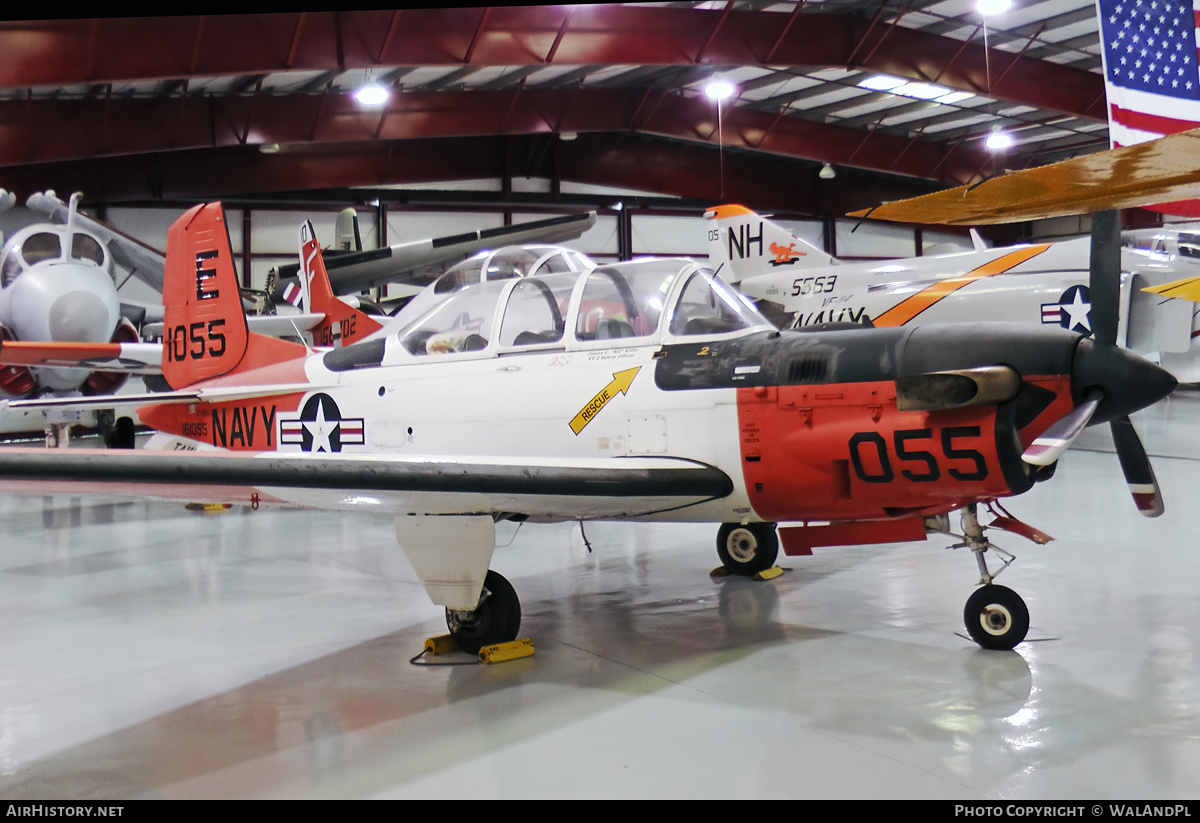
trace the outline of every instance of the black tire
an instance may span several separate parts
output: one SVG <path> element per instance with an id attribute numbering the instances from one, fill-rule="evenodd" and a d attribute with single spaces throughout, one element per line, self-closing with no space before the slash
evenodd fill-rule
<path id="1" fill-rule="evenodd" d="M 520 602 L 515 590 L 505 577 L 489 569 L 485 578 L 480 603 L 474 611 L 466 612 L 446 609 L 446 619 L 448 628 L 457 645 L 465 651 L 474 654 L 485 646 L 515 640 L 520 629 L 521 617 Z"/>
<path id="2" fill-rule="evenodd" d="M 116 419 L 109 448 L 124 449 L 134 449 L 136 446 L 136 432 L 134 423 L 131 417 L 123 416 Z"/>
<path id="3" fill-rule="evenodd" d="M 971 638 L 983 648 L 993 650 L 1011 650 L 1025 638 L 1029 627 L 1029 616 L 1027 608 L 1020 596 L 1005 586 L 990 584 L 977 589 L 968 599 L 964 609 L 964 623 Z"/>
<path id="4" fill-rule="evenodd" d="M 752 576 L 773 567 L 777 557 L 779 546 L 775 523 L 751 523 L 746 525 L 726 523 L 719 528 L 717 539 L 717 552 L 723 566 L 732 573 L 743 576 Z"/>

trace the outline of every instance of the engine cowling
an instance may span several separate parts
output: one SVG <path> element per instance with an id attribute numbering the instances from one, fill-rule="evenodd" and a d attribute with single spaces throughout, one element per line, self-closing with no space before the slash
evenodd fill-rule
<path id="1" fill-rule="evenodd" d="M 766 521 L 799 522 L 810 520 L 870 520 L 938 514 L 972 502 L 1023 493 L 1034 482 L 1035 473 L 1020 460 L 1023 447 L 1047 425 L 1071 407 L 1069 377 L 1056 375 L 1026 380 L 1019 394 L 1008 402 L 934 410 L 900 410 L 894 381 L 745 388 L 738 391 L 739 424 L 744 477 L 754 512 Z M 1029 393 L 1037 393 L 1036 402 L 1030 402 Z"/>
<path id="2" fill-rule="evenodd" d="M 90 373 L 81 385 L 80 390 L 85 396 L 92 396 L 110 394 L 121 388 L 128 380 L 129 374 L 125 372 L 96 370 Z M 136 329 L 128 319 L 122 318 L 118 324 L 110 342 L 119 343 L 134 343 L 139 342 L 140 338 Z"/>
<path id="3" fill-rule="evenodd" d="M 31 396 L 36 388 L 36 381 L 29 368 L 22 366 L 5 365 L 0 367 L 0 395 L 10 399 L 22 399 Z M 15 340 L 14 335 L 4 326 L 0 324 L 0 340 L 5 341 Z"/>

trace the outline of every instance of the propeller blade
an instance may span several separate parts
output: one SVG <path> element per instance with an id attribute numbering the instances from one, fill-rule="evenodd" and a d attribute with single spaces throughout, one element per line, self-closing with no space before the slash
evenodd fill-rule
<path id="1" fill-rule="evenodd" d="M 1026 449 L 1022 456 L 1024 462 L 1039 466 L 1047 466 L 1058 460 L 1089 423 L 1104 395 L 1100 390 L 1092 390 L 1084 402 L 1053 424 Z"/>
<path id="2" fill-rule="evenodd" d="M 1110 424 L 1117 455 L 1136 506 L 1141 513 L 1148 517 L 1156 517 L 1162 514 L 1165 510 L 1158 483 L 1143 444 L 1128 415 L 1113 420 Z"/>
<path id="3" fill-rule="evenodd" d="M 1090 263 L 1089 269 L 1090 317 L 1093 336 L 1097 343 L 1105 345 L 1115 345 L 1117 337 L 1120 291 L 1121 263 L 1121 245 L 1119 211 L 1109 210 L 1094 213 L 1092 219 Z"/>

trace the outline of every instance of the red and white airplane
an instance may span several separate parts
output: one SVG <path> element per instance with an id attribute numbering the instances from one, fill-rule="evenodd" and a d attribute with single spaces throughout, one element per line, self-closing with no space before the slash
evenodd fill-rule
<path id="1" fill-rule="evenodd" d="M 1111 420 L 1134 499 L 1145 515 L 1163 511 L 1157 484 L 1128 415 L 1169 394 L 1175 378 L 1102 337 L 1094 341 L 1064 329 L 992 324 L 780 332 L 704 266 L 678 258 L 600 266 L 596 270 L 480 283 L 460 291 L 403 330 L 322 352 L 247 330 L 221 207 L 214 203 L 189 210 L 168 233 L 162 372 L 173 391 L 144 398 L 138 415 L 162 433 L 159 452 L 94 453 L 0 449 L 0 477 L 30 491 L 44 481 L 56 489 L 393 514 L 398 540 L 433 602 L 445 606 L 450 634 L 469 651 L 518 637 L 521 605 L 512 586 L 491 566 L 497 521 L 645 520 L 721 523 L 716 550 L 728 571 L 750 575 L 772 567 L 780 544 L 787 555 L 809 554 L 813 547 L 918 540 L 931 531 L 949 534 L 949 513 L 962 512 L 962 543 L 974 551 L 982 577 L 964 612 L 968 632 L 983 647 L 1009 649 L 1025 637 L 1030 619 L 1020 596 L 994 582 L 984 556 L 992 548 L 976 513 L 1049 477 L 1058 456 L 1085 425 Z M 4 343 L 0 360 L 37 358 L 37 347 Z M 1002 515 L 993 525 L 1036 537 L 1036 531 Z M 301 234 L 302 248 L 312 267 L 320 259 L 310 235 Z M 74 352 L 80 358 L 101 353 L 93 345 Z"/>

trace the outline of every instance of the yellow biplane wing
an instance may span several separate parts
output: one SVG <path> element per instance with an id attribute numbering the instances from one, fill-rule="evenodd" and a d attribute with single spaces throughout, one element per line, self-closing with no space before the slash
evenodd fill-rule
<path id="1" fill-rule="evenodd" d="M 995 224 L 1142 206 L 1200 197 L 1200 128 L 1140 144 L 1108 150 L 1036 168 L 1013 172 L 974 184 L 853 212 L 851 216 L 893 221 L 956 225 Z"/>

